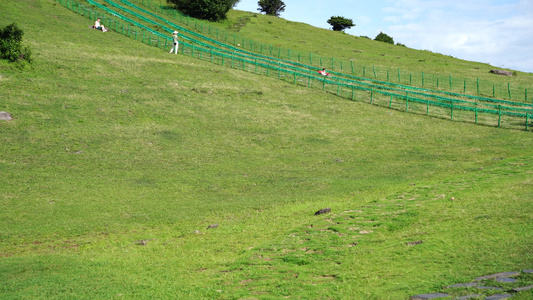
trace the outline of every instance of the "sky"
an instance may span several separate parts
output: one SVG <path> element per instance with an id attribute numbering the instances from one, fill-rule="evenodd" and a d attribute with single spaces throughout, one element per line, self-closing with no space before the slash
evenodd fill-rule
<path id="1" fill-rule="evenodd" d="M 356 36 L 366 36 L 373 39 L 381 32 L 391 36 L 395 43 L 400 43 L 414 49 L 430 51 L 466 60 L 487 63 L 496 67 L 533 73 L 533 0 L 326 0 L 283 0 L 286 6 L 280 17 L 287 20 L 306 23 L 316 27 L 331 29 L 327 21 L 331 16 L 341 16 L 352 20 L 356 26 L 344 31 Z M 240 0 L 235 9 L 254 12 L 258 12 L 258 0 Z"/>

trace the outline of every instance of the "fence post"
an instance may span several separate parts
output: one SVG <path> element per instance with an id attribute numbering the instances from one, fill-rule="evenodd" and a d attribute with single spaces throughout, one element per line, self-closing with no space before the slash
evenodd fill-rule
<path id="1" fill-rule="evenodd" d="M 409 93 L 407 93 L 406 102 L 406 112 L 408 112 L 409 98 Z"/>
<path id="2" fill-rule="evenodd" d="M 508 83 L 508 90 L 509 100 L 511 100 L 511 96 L 510 83 Z"/>
<path id="3" fill-rule="evenodd" d="M 398 82 L 401 83 L 400 68 L 398 68 Z"/>
<path id="4" fill-rule="evenodd" d="M 477 93 L 479 96 L 480 92 L 479 77 L 478 79 L 477 77 Z"/>
<path id="5" fill-rule="evenodd" d="M 498 123 L 498 127 L 500 127 L 501 123 L 501 114 L 502 116 L 501 111 L 501 104 L 499 105 L 499 109 L 498 116 L 499 114 Z"/>
<path id="6" fill-rule="evenodd" d="M 451 91 L 452 89 L 452 77 L 453 76 L 449 75 L 450 89 Z"/>
<path id="7" fill-rule="evenodd" d="M 422 87 L 424 87 L 424 72 L 422 72 Z"/>
<path id="8" fill-rule="evenodd" d="M 478 108 L 476 105 L 475 110 L 475 122 L 477 125 L 478 121 Z"/>
<path id="9" fill-rule="evenodd" d="M 373 104 L 373 88 L 371 88 L 371 98 L 370 101 L 371 99 L 370 103 Z"/>
<path id="10" fill-rule="evenodd" d="M 453 101 L 450 101 L 451 109 L 451 120 L 453 120 Z"/>

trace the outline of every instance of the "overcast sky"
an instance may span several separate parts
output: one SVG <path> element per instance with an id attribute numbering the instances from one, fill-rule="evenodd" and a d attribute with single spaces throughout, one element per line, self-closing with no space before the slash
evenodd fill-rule
<path id="1" fill-rule="evenodd" d="M 527 72 L 533 72 L 533 0 L 283 0 L 286 6 L 285 11 L 281 13 L 281 17 L 288 20 L 306 23 L 321 28 L 332 28 L 326 21 L 332 16 L 340 16 L 352 19 L 355 26 L 345 32 L 353 35 L 374 38 L 381 31 L 392 37 L 394 41 L 415 49 L 428 50 L 462 59 L 487 63 L 494 66 Z M 241 0 L 234 9 L 254 12 L 258 12 L 258 0 Z"/>

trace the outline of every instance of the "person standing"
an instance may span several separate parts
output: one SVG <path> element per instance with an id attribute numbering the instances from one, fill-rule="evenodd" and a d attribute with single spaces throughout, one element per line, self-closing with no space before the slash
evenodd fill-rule
<path id="1" fill-rule="evenodd" d="M 176 55 L 177 53 L 179 44 L 178 41 L 178 33 L 179 32 L 175 31 L 173 33 L 173 46 L 169 53 L 175 52 Z"/>

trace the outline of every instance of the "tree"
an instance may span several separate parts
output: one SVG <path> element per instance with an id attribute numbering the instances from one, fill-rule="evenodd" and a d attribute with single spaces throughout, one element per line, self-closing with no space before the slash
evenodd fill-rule
<path id="1" fill-rule="evenodd" d="M 264 12 L 265 14 L 274 16 L 279 17 L 280 13 L 283 12 L 286 6 L 283 1 L 279 0 L 259 0 L 258 3 L 259 7 L 258 9 L 260 12 Z"/>
<path id="2" fill-rule="evenodd" d="M 374 40 L 377 41 L 379 41 L 387 43 L 394 44 L 394 42 L 393 38 L 382 32 L 379 33 Z"/>
<path id="3" fill-rule="evenodd" d="M 0 59 L 6 59 L 11 62 L 21 62 L 25 60 L 30 63 L 32 62 L 31 55 L 31 50 L 27 47 L 22 47 L 22 38 L 24 33 L 22 29 L 18 28 L 15 22 L 3 28 L 0 28 Z"/>
<path id="4" fill-rule="evenodd" d="M 348 19 L 340 16 L 333 16 L 326 22 L 331 25 L 333 30 L 336 31 L 343 31 L 344 29 L 348 29 L 354 26 L 352 19 Z"/>
<path id="5" fill-rule="evenodd" d="M 188 15 L 196 18 L 209 20 L 214 21 L 225 19 L 227 12 L 237 4 L 241 0 L 167 0 L 167 2 L 175 5 L 177 9 Z"/>

